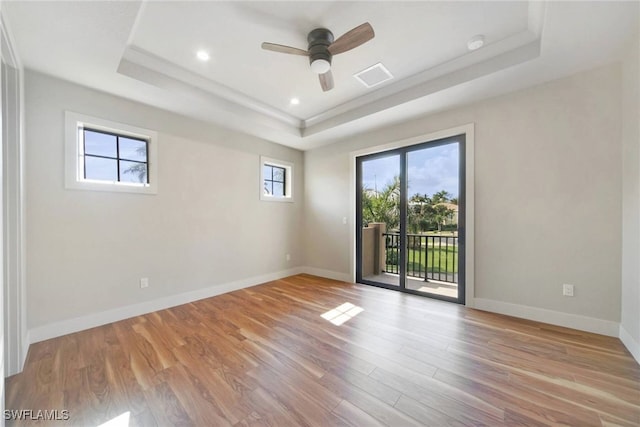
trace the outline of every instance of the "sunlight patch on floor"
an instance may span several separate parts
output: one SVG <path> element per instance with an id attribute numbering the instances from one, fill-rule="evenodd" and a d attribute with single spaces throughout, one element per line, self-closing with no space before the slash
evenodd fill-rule
<path id="1" fill-rule="evenodd" d="M 345 303 L 321 315 L 321 317 L 329 321 L 335 325 L 339 326 L 357 315 L 364 311 L 364 309 L 353 304 L 349 303 Z"/>
<path id="2" fill-rule="evenodd" d="M 98 426 L 96 427 L 129 427 L 130 412 L 128 411 Z"/>

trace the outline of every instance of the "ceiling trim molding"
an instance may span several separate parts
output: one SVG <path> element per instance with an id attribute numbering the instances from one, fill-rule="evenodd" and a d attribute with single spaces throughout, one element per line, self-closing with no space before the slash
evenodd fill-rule
<path id="1" fill-rule="evenodd" d="M 138 66 L 139 70 L 146 69 L 165 76 L 165 80 L 170 79 L 204 91 L 227 104 L 232 103 L 241 107 L 245 110 L 251 110 L 262 115 L 270 117 L 290 126 L 300 129 L 302 121 L 296 117 L 274 108 L 253 98 L 219 83 L 183 68 L 134 45 L 130 45 L 125 50 L 118 69 L 118 73 L 127 74 L 122 71 L 129 69 L 125 64 L 134 64 Z M 129 76 L 148 83 L 144 73 L 140 73 L 136 76 Z"/>
<path id="2" fill-rule="evenodd" d="M 509 51 L 489 60 L 468 66 L 419 84 L 404 89 L 389 95 L 379 100 L 345 112 L 317 123 L 302 130 L 303 137 L 312 135 L 396 106 L 440 91 L 496 72 L 501 70 L 536 58 L 540 56 L 540 40 L 536 40 L 517 49 Z"/>
<path id="3" fill-rule="evenodd" d="M 173 78 L 155 70 L 142 66 L 124 59 L 119 63 L 118 72 L 123 75 L 166 90 L 167 95 L 173 97 L 181 97 L 200 107 L 191 117 L 210 122 L 254 136 L 294 147 L 301 138 L 299 127 L 289 125 L 283 122 L 207 92 L 197 87 Z"/>

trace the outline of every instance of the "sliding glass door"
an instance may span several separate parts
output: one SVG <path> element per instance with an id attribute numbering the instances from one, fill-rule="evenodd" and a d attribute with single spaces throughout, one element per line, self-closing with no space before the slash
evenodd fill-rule
<path id="1" fill-rule="evenodd" d="M 357 258 L 356 273 L 358 282 L 456 302 L 464 303 L 464 135 L 438 140 L 356 158 L 356 208 L 357 216 L 356 239 Z"/>
<path id="2" fill-rule="evenodd" d="M 358 192 L 359 204 L 358 210 L 360 217 L 357 223 L 363 225 L 357 228 L 359 232 L 358 269 L 358 281 L 366 283 L 385 285 L 397 288 L 401 286 L 400 259 L 402 252 L 400 242 L 401 217 L 400 164 L 401 156 L 397 153 L 383 153 L 358 159 L 357 169 L 360 183 Z"/>

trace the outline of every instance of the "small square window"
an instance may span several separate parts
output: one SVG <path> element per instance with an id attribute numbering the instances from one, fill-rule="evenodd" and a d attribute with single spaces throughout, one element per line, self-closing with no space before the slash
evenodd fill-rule
<path id="1" fill-rule="evenodd" d="M 289 162 L 261 157 L 261 167 L 260 196 L 261 200 L 276 201 L 293 201 L 293 187 L 292 183 L 293 179 L 293 164 Z"/>
<path id="2" fill-rule="evenodd" d="M 148 141 L 144 139 L 135 139 L 118 134 L 95 130 L 85 127 L 81 130 L 84 144 L 83 154 L 84 158 L 84 179 L 111 182 L 149 184 L 148 169 Z"/>
<path id="3" fill-rule="evenodd" d="M 273 165 L 266 164 L 263 166 L 264 194 L 279 197 L 285 197 L 286 172 L 286 168 Z"/>
<path id="4" fill-rule="evenodd" d="M 66 111 L 66 187 L 75 189 L 134 192 L 152 194 L 157 193 L 157 173 L 156 169 L 157 149 L 157 134 L 151 131 Z"/>

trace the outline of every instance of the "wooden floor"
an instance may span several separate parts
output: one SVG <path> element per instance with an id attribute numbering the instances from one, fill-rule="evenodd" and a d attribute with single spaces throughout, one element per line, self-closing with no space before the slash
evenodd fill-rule
<path id="1" fill-rule="evenodd" d="M 71 420 L 57 425 L 96 426 L 122 415 L 130 421 L 119 426 L 187 425 L 210 426 L 240 425 L 297 426 L 424 426 L 501 425 L 640 426 L 640 368 L 618 339 L 482 312 L 452 304 L 377 288 L 300 275 L 31 345 L 24 372 L 6 380 L 6 409 L 68 409 Z M 320 316 L 347 302 L 359 308 L 342 317 L 336 311 L 324 317 L 343 320 L 355 315 L 338 326 Z"/>

